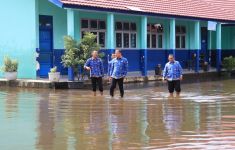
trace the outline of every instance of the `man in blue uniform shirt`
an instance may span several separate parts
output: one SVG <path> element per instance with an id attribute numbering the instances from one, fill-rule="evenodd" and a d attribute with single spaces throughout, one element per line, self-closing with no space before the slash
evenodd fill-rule
<path id="1" fill-rule="evenodd" d="M 113 59 L 112 62 L 110 70 L 110 79 L 111 83 L 110 94 L 112 98 L 114 95 L 114 91 L 116 87 L 117 82 L 118 83 L 120 92 L 120 96 L 122 97 L 124 96 L 124 92 L 123 83 L 125 76 L 126 78 L 128 67 L 128 60 L 122 56 L 122 55 L 121 51 L 117 49 L 116 51 L 115 49 L 115 57 L 117 57 Z"/>
<path id="2" fill-rule="evenodd" d="M 110 71 L 112 66 L 112 62 L 115 57 L 116 57 L 114 53 L 113 53 L 111 57 L 111 59 L 108 63 L 108 73 L 107 74 L 110 78 L 111 74 L 110 76 Z"/>
<path id="3" fill-rule="evenodd" d="M 92 53 L 92 57 L 87 60 L 84 66 L 85 69 L 90 71 L 90 75 L 92 84 L 93 92 L 94 92 L 94 96 L 96 96 L 96 92 L 97 84 L 98 83 L 99 90 L 101 95 L 103 95 L 103 83 L 102 78 L 104 75 L 104 69 L 102 60 L 98 57 L 98 53 L 97 51 L 93 51 Z"/>
<path id="4" fill-rule="evenodd" d="M 163 73 L 163 81 L 166 80 L 167 80 L 168 84 L 168 89 L 171 97 L 173 97 L 173 94 L 175 90 L 178 97 L 179 96 L 181 91 L 181 80 L 183 79 L 182 68 L 179 62 L 174 60 L 176 59 L 174 57 L 171 53 L 168 58 L 169 61 L 165 66 Z"/>

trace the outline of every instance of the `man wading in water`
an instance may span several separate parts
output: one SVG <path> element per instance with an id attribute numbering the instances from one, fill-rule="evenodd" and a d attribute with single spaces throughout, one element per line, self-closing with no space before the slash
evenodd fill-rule
<path id="1" fill-rule="evenodd" d="M 114 91 L 116 87 L 117 82 L 118 83 L 120 92 L 120 96 L 122 97 L 124 96 L 124 92 L 123 83 L 124 79 L 126 76 L 127 75 L 128 63 L 127 59 L 123 57 L 121 51 L 117 49 L 115 52 L 115 57 L 117 57 L 113 59 L 111 63 L 110 72 L 109 72 L 111 84 L 110 91 L 111 98 L 112 97 L 114 96 Z"/>
<path id="2" fill-rule="evenodd" d="M 87 60 L 84 66 L 85 69 L 90 71 L 90 75 L 92 84 L 93 92 L 94 92 L 94 96 L 96 96 L 96 92 L 97 84 L 98 83 L 99 90 L 101 95 L 103 95 L 103 83 L 102 79 L 104 75 L 104 69 L 102 60 L 98 57 L 98 53 L 97 51 L 93 51 L 92 53 L 92 57 Z"/>
<path id="3" fill-rule="evenodd" d="M 170 97 L 173 97 L 174 91 L 176 91 L 176 95 L 179 96 L 180 96 L 181 88 L 181 81 L 183 78 L 182 71 L 183 71 L 181 66 L 179 62 L 177 61 L 175 61 L 174 55 L 170 54 L 168 58 L 169 61 L 170 62 L 166 63 L 163 73 L 163 81 L 167 80 L 168 84 L 168 88 L 170 95 Z"/>

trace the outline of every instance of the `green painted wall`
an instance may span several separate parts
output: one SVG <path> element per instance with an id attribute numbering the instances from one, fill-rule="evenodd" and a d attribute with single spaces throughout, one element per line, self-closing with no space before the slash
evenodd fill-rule
<path id="1" fill-rule="evenodd" d="M 229 50 L 233 49 L 234 51 L 235 47 L 235 27 L 222 27 L 222 49 L 225 50 Z M 210 49 L 214 49 L 212 50 L 216 49 L 216 32 L 214 31 L 212 31 L 212 48 Z"/>
<path id="2" fill-rule="evenodd" d="M 188 48 L 192 50 L 195 49 L 195 29 L 194 22 L 190 21 L 188 21 L 187 36 L 188 41 L 187 39 L 188 47 Z"/>
<path id="3" fill-rule="evenodd" d="M 222 27 L 222 49 L 228 49 L 232 50 L 230 49 L 235 49 L 235 27 L 233 26 L 231 27 Z"/>
<path id="4" fill-rule="evenodd" d="M 63 49 L 64 47 L 63 36 L 67 35 L 67 11 L 58 7 L 47 0 L 39 0 L 39 15 L 48 15 L 53 16 L 53 31 L 54 45 L 54 49 Z"/>
<path id="5" fill-rule="evenodd" d="M 18 78 L 36 78 L 36 60 L 35 53 L 38 41 L 37 37 L 38 37 L 36 28 L 37 24 L 37 1 L 33 0 L 22 0 L 18 1 L 14 0 L 8 0 L 1 3 L 0 8 L 0 16 L 1 20 L 0 31 L 0 66 L 2 66 L 3 61 L 3 57 L 6 55 L 10 56 L 10 57 L 18 59 L 19 63 Z M 0 77 L 3 77 L 3 73 L 0 73 Z"/>

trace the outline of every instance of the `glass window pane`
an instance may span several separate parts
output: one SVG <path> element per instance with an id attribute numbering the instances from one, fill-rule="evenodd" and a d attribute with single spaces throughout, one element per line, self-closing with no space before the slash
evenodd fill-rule
<path id="1" fill-rule="evenodd" d="M 124 23 L 123 26 L 123 30 L 127 30 L 126 31 L 130 30 L 130 28 L 129 23 Z"/>
<path id="2" fill-rule="evenodd" d="M 180 36 L 176 36 L 176 48 L 180 48 Z"/>
<path id="3" fill-rule="evenodd" d="M 176 26 L 176 33 L 181 33 L 181 29 L 180 26 Z"/>
<path id="4" fill-rule="evenodd" d="M 122 48 L 122 33 L 116 33 L 116 47 L 118 48 Z"/>
<path id="5" fill-rule="evenodd" d="M 101 47 L 105 47 L 105 32 L 99 32 L 99 43 Z"/>
<path id="6" fill-rule="evenodd" d="M 185 43 L 186 43 L 185 40 L 185 36 L 181 36 L 181 48 L 186 48 Z"/>
<path id="7" fill-rule="evenodd" d="M 93 29 L 97 29 L 98 28 L 97 21 L 98 20 L 91 20 L 90 23 L 91 28 Z"/>
<path id="8" fill-rule="evenodd" d="M 181 28 L 181 33 L 185 34 L 186 32 L 186 28 L 187 27 L 183 26 Z"/>
<path id="9" fill-rule="evenodd" d="M 124 48 L 129 48 L 130 47 L 129 42 L 129 33 L 125 33 L 123 34 L 124 36 Z"/>
<path id="10" fill-rule="evenodd" d="M 158 48 L 163 48 L 163 36 L 162 35 L 158 35 Z"/>
<path id="11" fill-rule="evenodd" d="M 122 22 L 116 22 L 116 30 L 122 30 Z"/>
<path id="12" fill-rule="evenodd" d="M 131 36 L 131 48 L 136 48 L 136 33 L 132 33 Z"/>
<path id="13" fill-rule="evenodd" d="M 137 27 L 136 29 L 136 23 L 131 23 L 131 29 L 132 31 L 136 31 Z"/>
<path id="14" fill-rule="evenodd" d="M 106 25 L 105 21 L 99 21 L 99 29 L 106 29 Z"/>
<path id="15" fill-rule="evenodd" d="M 89 27 L 88 24 L 89 26 L 88 20 L 83 20 L 81 21 L 82 23 L 81 24 L 82 28 L 88 28 Z"/>
<path id="16" fill-rule="evenodd" d="M 156 46 L 156 34 L 152 34 L 152 48 L 156 48 L 157 44 Z"/>
<path id="17" fill-rule="evenodd" d="M 150 34 L 147 34 L 147 48 L 150 48 Z"/>
<path id="18" fill-rule="evenodd" d="M 149 24 L 147 24 L 147 31 L 150 32 L 151 31 L 150 28 L 151 25 Z"/>

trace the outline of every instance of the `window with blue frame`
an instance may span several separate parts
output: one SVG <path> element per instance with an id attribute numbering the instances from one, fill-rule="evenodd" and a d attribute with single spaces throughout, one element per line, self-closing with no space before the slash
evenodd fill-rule
<path id="1" fill-rule="evenodd" d="M 137 44 L 137 30 L 136 23 L 128 22 L 117 22 L 115 23 L 116 37 L 116 47 L 119 48 L 136 48 Z"/>
<path id="2" fill-rule="evenodd" d="M 176 26 L 176 49 L 185 49 L 186 47 L 186 27 L 184 26 Z"/>
<path id="3" fill-rule="evenodd" d="M 148 24 L 147 27 L 147 33 L 148 31 L 147 38 L 147 48 L 155 48 L 162 49 L 163 47 L 163 26 L 160 24 Z"/>
<path id="4" fill-rule="evenodd" d="M 106 22 L 104 20 L 88 19 L 82 19 L 81 22 L 81 37 L 83 38 L 85 34 L 85 32 L 90 32 L 97 36 L 96 41 L 103 49 L 106 45 Z"/>

